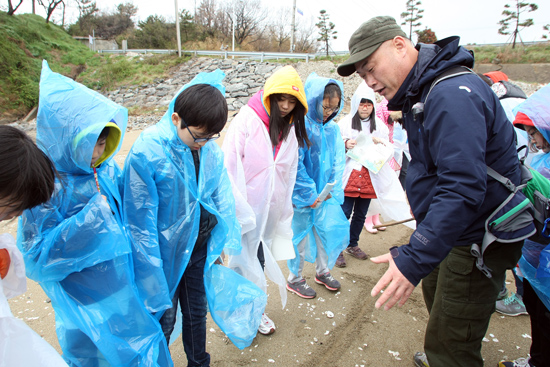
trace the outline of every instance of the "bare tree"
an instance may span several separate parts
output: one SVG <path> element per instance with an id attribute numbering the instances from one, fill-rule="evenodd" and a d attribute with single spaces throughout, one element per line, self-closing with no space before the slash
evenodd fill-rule
<path id="1" fill-rule="evenodd" d="M 23 1 L 24 0 L 20 0 L 18 4 L 14 7 L 11 0 L 8 0 L 8 8 L 7 15 L 13 15 L 17 10 Z"/>
<path id="2" fill-rule="evenodd" d="M 229 8 L 226 8 L 226 13 L 230 16 L 235 16 L 235 42 L 240 45 L 249 37 L 256 32 L 261 32 L 265 21 L 268 15 L 266 9 L 262 7 L 261 0 L 249 0 L 245 1 L 237 0 L 233 0 L 228 4 L 232 7 L 234 15 L 230 15 Z"/>
<path id="3" fill-rule="evenodd" d="M 195 21 L 208 36 L 215 36 L 216 32 L 216 22 L 218 7 L 216 0 L 202 0 L 196 12 L 195 17 Z"/>
<path id="4" fill-rule="evenodd" d="M 532 26 L 534 22 L 532 18 L 527 19 L 523 21 L 520 21 L 520 15 L 525 12 L 530 12 L 538 10 L 538 5 L 533 3 L 528 3 L 515 0 L 515 9 L 511 10 L 509 9 L 513 8 L 508 4 L 504 4 L 505 10 L 501 13 L 506 17 L 497 23 L 501 26 L 497 33 L 504 35 L 510 35 L 510 39 L 512 40 L 512 48 L 515 48 L 517 37 L 522 38 L 518 35 L 522 29 Z M 509 31 L 508 29 L 511 23 L 514 24 L 514 31 Z"/>
<path id="5" fill-rule="evenodd" d="M 288 21 L 291 15 L 291 9 L 280 8 L 276 13 L 271 23 L 267 26 L 271 37 L 275 46 L 277 51 L 281 52 L 281 51 L 289 49 L 289 45 L 286 46 L 287 41 L 289 41 L 291 36 L 291 26 Z"/>
<path id="6" fill-rule="evenodd" d="M 64 3 L 64 0 L 49 0 L 45 2 L 43 1 L 45 0 L 38 0 L 38 3 L 42 6 L 43 6 L 46 12 L 46 23 L 49 23 L 49 21 L 53 13 L 59 4 Z"/>
<path id="7" fill-rule="evenodd" d="M 308 22 L 301 22 L 296 26 L 295 52 L 301 52 L 306 53 L 315 52 L 317 48 L 317 41 L 315 37 L 315 33 L 317 28 L 315 23 L 313 16 Z"/>

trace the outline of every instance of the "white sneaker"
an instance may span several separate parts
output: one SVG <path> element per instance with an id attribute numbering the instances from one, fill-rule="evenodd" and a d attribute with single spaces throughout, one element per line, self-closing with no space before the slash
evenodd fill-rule
<path id="1" fill-rule="evenodd" d="M 275 326 L 272 320 L 264 313 L 265 314 L 262 314 L 261 322 L 258 329 L 259 333 L 263 334 L 264 335 L 269 335 L 275 332 Z"/>

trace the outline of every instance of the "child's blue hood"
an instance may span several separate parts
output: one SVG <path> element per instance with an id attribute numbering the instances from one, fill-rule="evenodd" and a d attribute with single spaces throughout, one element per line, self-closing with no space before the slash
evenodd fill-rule
<path id="1" fill-rule="evenodd" d="M 77 174 L 90 173 L 94 170 L 90 166 L 94 148 L 98 138 L 103 128 L 110 124 L 112 130 L 121 130 L 117 132 L 118 141 L 106 149 L 109 153 L 101 157 L 103 162 L 109 161 L 120 148 L 127 125 L 128 117 L 127 109 L 115 103 L 97 92 L 93 91 L 69 78 L 51 71 L 45 59 L 43 62 L 40 83 L 39 106 L 37 118 L 37 142 L 41 149 L 47 153 L 59 171 Z M 118 129 L 111 125 L 116 124 Z"/>
<path id="2" fill-rule="evenodd" d="M 341 111 L 344 104 L 343 100 L 344 96 L 343 82 L 334 79 L 321 77 L 315 73 L 311 73 L 307 79 L 304 87 L 308 103 L 308 110 L 307 117 L 312 121 L 323 125 L 323 110 L 322 105 L 325 87 L 329 84 L 336 84 L 340 88 L 342 96 L 338 111 L 333 115 L 331 120 L 335 119 Z"/>

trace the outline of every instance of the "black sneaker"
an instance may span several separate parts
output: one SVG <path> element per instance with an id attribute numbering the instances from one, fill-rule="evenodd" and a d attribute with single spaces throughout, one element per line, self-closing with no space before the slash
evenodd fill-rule
<path id="1" fill-rule="evenodd" d="M 320 275 L 318 273 L 315 277 L 315 282 L 319 284 L 323 285 L 328 289 L 332 291 L 336 291 L 341 288 L 341 284 L 328 272 Z"/>

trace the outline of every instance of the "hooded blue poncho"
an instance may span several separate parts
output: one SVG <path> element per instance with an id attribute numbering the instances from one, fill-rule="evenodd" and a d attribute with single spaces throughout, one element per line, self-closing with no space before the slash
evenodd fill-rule
<path id="1" fill-rule="evenodd" d="M 328 268 L 333 267 L 340 252 L 349 245 L 349 223 L 341 207 L 344 201 L 344 189 L 342 185 L 342 180 L 345 163 L 345 148 L 338 125 L 333 121 L 341 111 L 345 103 L 341 102 L 338 111 L 331 116 L 327 122 L 323 124 L 323 101 L 325 87 L 329 84 L 337 84 L 343 93 L 343 83 L 332 79 L 319 77 L 316 73 L 311 73 L 304 86 L 308 102 L 308 112 L 306 116 L 306 130 L 312 147 L 299 147 L 299 156 L 297 177 L 292 200 L 295 207 L 292 225 L 294 250 L 298 254 L 297 246 L 304 238 L 309 237 L 305 258 L 306 261 L 315 262 L 317 249 L 313 232 L 314 227 L 328 255 Z M 327 183 L 336 183 L 331 192 L 332 198 L 325 201 L 316 209 L 310 208 Z M 297 257 L 288 261 L 289 270 L 298 276 L 299 263 L 300 259 Z"/>
<path id="2" fill-rule="evenodd" d="M 550 310 L 550 245 L 540 244 L 526 239 L 522 252 L 522 256 L 519 262 L 520 270 L 523 275 L 530 283 L 545 306 Z M 542 135 L 547 142 L 550 142 L 550 85 L 547 85 L 536 92 L 523 102 L 514 108 L 514 114 L 521 112 L 528 116 L 530 120 L 534 123 L 535 127 Z M 536 154 L 531 162 L 531 167 L 540 172 L 548 178 L 550 173 L 550 153 Z"/>
<path id="3" fill-rule="evenodd" d="M 218 224 L 213 228 L 208 241 L 207 259 L 204 271 L 204 280 L 209 309 L 213 319 L 234 344 L 241 349 L 250 345 L 256 334 L 268 297 L 253 283 L 226 267 L 214 263 L 225 249 L 225 253 L 234 254 L 240 251 L 241 229 L 235 214 L 235 204 L 231 186 L 224 164 L 223 153 L 215 142 L 209 141 L 200 150 L 200 161 L 199 178 L 197 182 L 191 149 L 179 139 L 171 118 L 177 96 L 185 89 L 195 84 L 208 84 L 218 88 L 224 95 L 225 89 L 221 82 L 225 75 L 220 69 L 210 73 L 200 73 L 192 81 L 181 88 L 170 103 L 168 110 L 157 124 L 145 130 L 137 140 L 127 158 L 124 168 L 124 217 L 133 238 L 136 282 L 146 306 L 159 320 L 165 310 L 172 307 L 172 299 L 189 261 L 198 235 L 200 216 L 200 205 L 216 216 Z"/>
<path id="4" fill-rule="evenodd" d="M 134 282 L 130 243 L 119 212 L 122 204 L 117 182 L 121 170 L 111 157 L 119 150 L 127 123 L 127 110 L 99 94 L 59 74 L 52 72 L 44 60 L 40 83 L 40 98 L 37 122 L 37 143 L 51 158 L 61 177 L 56 183 L 55 193 L 49 202 L 24 212 L 18 226 L 17 244 L 24 256 L 27 276 L 40 284 L 51 301 L 56 313 L 56 328 L 64 359 L 72 366 L 172 366 L 163 332 L 156 319 L 148 313 L 140 300 Z M 111 127 L 105 151 L 96 164 L 97 184 L 91 164 L 93 150 L 101 132 L 106 125 Z"/>

